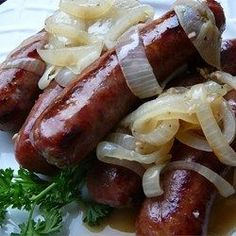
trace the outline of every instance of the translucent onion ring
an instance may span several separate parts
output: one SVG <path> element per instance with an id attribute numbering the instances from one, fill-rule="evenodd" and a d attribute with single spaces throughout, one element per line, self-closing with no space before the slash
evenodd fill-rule
<path id="1" fill-rule="evenodd" d="M 160 178 L 161 172 L 165 166 L 166 165 L 156 165 L 147 169 L 143 176 L 142 184 L 145 196 L 149 198 L 154 197 L 156 197 L 162 195 L 164 192 L 161 186 L 160 182 Z"/>
<path id="2" fill-rule="evenodd" d="M 158 83 L 151 66 L 146 56 L 145 50 L 143 44 L 140 39 L 138 27 L 133 27 L 127 32 L 121 36 L 116 46 L 116 51 L 119 62 L 124 75 L 128 86 L 134 95 L 142 99 L 154 96 L 161 93 L 162 89 Z"/>
<path id="3" fill-rule="evenodd" d="M 205 92 L 203 88 L 202 87 L 200 91 L 199 89 L 198 105 L 196 111 L 197 116 L 202 128 L 204 134 L 210 146 L 215 154 L 219 159 L 224 164 L 232 166 L 236 166 L 236 154 L 234 150 L 232 148 L 227 141 L 226 137 L 222 134 L 221 130 L 216 121 L 212 111 L 210 105 L 206 100 L 206 96 Z"/>
<path id="4" fill-rule="evenodd" d="M 204 1 L 194 0 L 177 0 L 174 4 L 174 9 L 181 25 L 187 35 L 190 39 L 201 56 L 207 63 L 217 68 L 220 68 L 220 56 L 221 34 L 216 25 L 215 20 L 214 14 Z"/>
<path id="5" fill-rule="evenodd" d="M 215 172 L 208 168 L 198 163 L 194 162 L 179 161 L 175 161 L 168 164 L 166 170 L 173 169 L 183 170 L 182 169 L 190 170 L 194 171 L 198 173 L 207 179 L 212 183 L 213 183 L 218 190 L 221 195 L 225 197 L 228 197 L 234 194 L 236 192 L 235 191 L 234 187 L 230 184 L 223 178 Z"/>
<path id="6" fill-rule="evenodd" d="M 140 140 L 140 141 L 149 143 L 155 146 L 159 146 L 163 145 L 173 139 L 177 132 L 179 128 L 179 121 L 177 120 L 165 120 L 167 121 L 162 121 L 152 132 L 146 133 L 142 133 L 142 130 L 136 130 L 134 125 L 132 128 L 132 133 L 136 139 Z"/>

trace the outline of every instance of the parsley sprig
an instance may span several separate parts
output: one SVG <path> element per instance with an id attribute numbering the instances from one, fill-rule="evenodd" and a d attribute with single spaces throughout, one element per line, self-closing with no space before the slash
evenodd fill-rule
<path id="1" fill-rule="evenodd" d="M 17 176 L 12 169 L 0 169 L 0 227 L 4 225 L 7 211 L 9 207 L 29 211 L 28 220 L 22 224 L 19 225 L 19 233 L 13 233 L 12 236 L 29 236 L 33 235 L 37 236 L 46 235 L 51 235 L 61 230 L 63 223 L 63 215 L 62 211 L 63 207 L 75 201 L 77 201 L 85 211 L 83 221 L 91 226 L 97 225 L 111 212 L 111 208 L 107 206 L 90 201 L 82 196 L 81 191 L 85 183 L 88 167 L 88 163 L 84 163 L 76 167 L 63 170 L 49 181 L 44 180 L 35 174 L 24 169 L 19 169 Z M 33 217 L 36 207 L 39 211 L 40 219 L 36 220 Z"/>

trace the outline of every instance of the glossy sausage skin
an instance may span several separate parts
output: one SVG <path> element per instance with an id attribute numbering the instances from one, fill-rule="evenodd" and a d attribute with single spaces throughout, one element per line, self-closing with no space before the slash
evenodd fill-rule
<path id="1" fill-rule="evenodd" d="M 141 186 L 142 186 L 141 180 L 140 176 L 129 170 L 123 167 L 108 164 L 97 161 L 89 171 L 87 178 L 87 186 L 90 194 L 93 199 L 96 199 L 96 201 L 117 208 L 126 207 L 137 204 L 142 198 L 143 194 Z"/>
<path id="2" fill-rule="evenodd" d="M 168 171 L 163 174 L 163 179 L 162 184 L 164 193 L 161 197 L 146 199 L 143 204 L 136 221 L 136 234 L 139 236 L 154 236 L 161 235 L 159 236 L 176 235 L 206 235 L 209 212 L 212 203 L 216 192 L 214 186 L 206 179 L 195 172 L 183 170 L 176 170 L 172 171 Z M 222 175 L 223 167 L 212 153 L 203 152 L 195 149 L 190 148 L 182 144 L 176 142 L 172 153 L 173 157 L 173 161 L 178 160 L 189 160 L 200 163 L 208 167 L 218 173 Z"/>
<path id="3" fill-rule="evenodd" d="M 131 92 L 127 86 L 114 50 L 108 52 L 93 65 L 90 70 L 84 73 L 61 94 L 56 100 L 37 120 L 32 131 L 32 141 L 34 145 L 50 163 L 62 167 L 77 163 L 96 147 L 97 143 L 120 121 L 135 104 L 138 100 Z M 159 81 L 163 81 L 174 71 L 185 63 L 197 53 L 195 49 L 179 24 L 174 11 L 168 13 L 161 18 L 150 23 L 140 30 L 140 35 L 145 47 L 146 53 L 148 58 Z M 224 16 L 222 8 L 214 1 L 208 1 L 215 15 L 219 28 L 224 27 Z"/>
<path id="4" fill-rule="evenodd" d="M 56 81 L 53 81 L 45 90 L 39 97 L 18 134 L 15 144 L 15 155 L 16 159 L 21 166 L 31 171 L 49 175 L 53 174 L 57 169 L 56 167 L 49 164 L 47 162 L 37 151 L 33 146 L 30 141 L 29 137 L 33 126 L 36 120 L 41 114 L 54 100 L 62 91 L 64 88 L 59 85 Z"/>
<path id="5" fill-rule="evenodd" d="M 145 200 L 142 206 L 136 222 L 137 236 L 150 236 L 181 235 L 206 235 L 209 215 L 214 198 L 217 192 L 213 185 L 207 180 L 195 172 L 184 170 L 177 170 L 164 173 L 163 180 L 163 188 L 165 192 L 162 196 Z M 178 160 L 191 160 L 203 164 L 221 175 L 229 169 L 227 167 L 221 164 L 213 154 L 193 149 L 184 145 L 176 142 L 172 153 L 173 157 L 173 161 Z M 225 43 L 222 52 L 222 69 L 236 76 L 236 57 L 232 55 L 236 55 L 236 40 L 232 40 Z M 234 89 L 225 96 L 236 115 L 236 91 Z M 232 144 L 234 149 L 236 149 L 236 141 Z M 183 82 L 189 85 L 189 81 L 185 80 Z M 194 77 L 194 82 L 196 82 L 196 77 Z"/>
<path id="6" fill-rule="evenodd" d="M 9 55 L 6 61 L 12 61 L 18 58 L 34 58 L 38 59 L 43 63 L 39 70 L 36 74 L 23 69 L 19 69 L 15 68 L 4 69 L 4 62 L 0 67 L 0 130 L 7 131 L 14 131 L 18 130 L 23 123 L 39 94 L 40 90 L 38 87 L 38 81 L 41 76 L 44 72 L 45 68 L 45 63 L 41 61 L 36 50 L 42 48 L 46 44 L 47 40 L 47 36 L 45 32 L 41 32 L 36 35 L 25 41 L 15 50 Z"/>

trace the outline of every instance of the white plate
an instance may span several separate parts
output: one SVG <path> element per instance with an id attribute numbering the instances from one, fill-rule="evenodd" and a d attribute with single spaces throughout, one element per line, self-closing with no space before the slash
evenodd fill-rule
<path id="1" fill-rule="evenodd" d="M 9 0 L 0 6 L 0 48 L 0 62 L 4 60 L 8 53 L 18 45 L 21 41 L 37 32 L 38 31 L 43 28 L 44 21 L 47 16 L 51 15 L 56 8 L 57 10 L 58 0 L 42 0 L 38 1 L 26 0 Z M 128 233 L 120 232 L 112 228 L 112 226 L 107 226 L 103 231 L 99 232 L 93 233 L 83 226 L 81 222 L 81 215 L 78 215 L 78 210 L 71 210 L 70 217 L 66 223 L 65 231 L 59 235 L 82 236 L 132 236 L 132 233 Z M 16 169 L 18 166 L 14 159 L 13 147 L 11 139 L 12 135 L 0 132 L 0 168 L 12 167 Z M 221 3 L 224 8 L 225 13 L 227 17 L 227 27 L 223 37 L 226 38 L 236 38 L 236 1 L 232 0 L 220 0 Z M 142 2 L 151 4 L 156 10 L 155 18 L 159 16 L 169 9 L 174 0 L 143 0 Z M 9 235 L 9 229 L 0 229 L 0 235 Z M 21 215 L 21 219 L 26 216 Z"/>

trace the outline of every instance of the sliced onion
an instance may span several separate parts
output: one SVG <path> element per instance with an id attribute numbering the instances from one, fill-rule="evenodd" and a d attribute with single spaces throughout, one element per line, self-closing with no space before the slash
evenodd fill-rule
<path id="1" fill-rule="evenodd" d="M 118 39 L 123 33 L 131 27 L 141 22 L 145 22 L 149 19 L 153 17 L 153 13 L 147 8 L 146 15 L 144 13 L 147 6 L 145 5 L 141 5 L 138 1 L 134 0 L 115 0 L 113 5 L 111 9 L 108 14 L 101 18 L 95 21 L 90 21 L 90 24 L 88 28 L 88 33 L 98 38 L 103 41 L 104 41 L 104 45 L 107 50 L 115 46 Z M 149 17 L 145 16 L 149 14 Z M 127 15 L 128 17 L 129 20 L 127 20 Z"/>
<path id="2" fill-rule="evenodd" d="M 113 4 L 114 0 L 61 0 L 59 5 L 61 10 L 69 14 L 79 18 L 86 19 L 94 19 L 99 18 L 103 16 L 108 13 L 111 8 Z"/>
<path id="3" fill-rule="evenodd" d="M 162 89 L 158 83 L 151 66 L 146 56 L 145 50 L 143 45 L 140 39 L 138 28 L 134 27 L 126 34 L 122 36 L 118 43 L 116 47 L 117 56 L 121 67 L 123 72 L 126 79 L 127 84 L 134 95 L 140 98 L 144 98 L 151 97 L 162 92 Z"/>
<path id="4" fill-rule="evenodd" d="M 64 66 L 79 65 L 79 63 L 81 63 L 81 67 L 84 67 L 85 63 L 88 67 L 88 64 L 92 63 L 90 55 L 92 54 L 95 61 L 99 56 L 100 56 L 102 48 L 100 44 L 95 44 L 93 45 L 85 46 L 68 48 L 54 49 L 38 50 L 38 52 L 42 59 L 48 63 L 52 65 L 60 66 Z M 89 60 L 88 62 L 88 58 L 89 56 Z"/>
<path id="5" fill-rule="evenodd" d="M 157 164 L 161 164 L 165 163 L 170 160 L 171 156 L 170 154 L 169 154 L 174 142 L 174 138 L 173 140 L 171 140 L 165 144 L 157 148 L 157 147 L 150 146 L 146 143 L 138 142 L 136 142 L 136 146 L 135 151 L 140 154 L 145 155 L 149 154 L 153 155 L 154 154 L 156 155 L 156 159 L 155 163 Z M 147 163 L 142 163 L 145 164 Z"/>
<path id="6" fill-rule="evenodd" d="M 26 57 L 22 57 L 24 58 L 13 58 L 6 61 L 1 65 L 1 69 L 10 69 L 14 68 L 18 69 L 22 69 L 35 74 L 38 75 L 42 75 L 45 69 L 45 63 L 38 59 L 34 58 Z"/>
<path id="7" fill-rule="evenodd" d="M 140 119 L 138 116 L 137 118 L 133 123 L 131 126 L 132 127 L 133 126 L 135 130 L 139 130 L 146 125 L 152 120 L 156 120 L 157 122 L 161 118 L 164 120 L 168 120 L 168 117 L 172 117 L 175 115 L 172 116 L 172 113 L 177 113 L 175 114 L 177 119 L 179 118 L 177 115 L 179 114 L 181 118 L 188 120 L 194 123 L 195 121 L 198 125 L 199 122 L 195 119 L 195 116 L 191 116 L 190 114 L 188 118 L 188 110 L 185 108 L 189 108 L 190 110 L 190 107 L 186 107 L 186 104 L 180 103 L 173 107 L 167 107 L 169 106 L 164 107 L 160 107 L 160 110 L 158 110 L 148 113 L 147 114 L 142 116 L 139 114 L 136 115 L 140 115 Z M 185 113 L 185 115 L 181 115 L 181 113 Z M 126 122 L 128 121 L 123 121 Z M 166 114 L 166 118 L 165 116 Z"/>
<path id="8" fill-rule="evenodd" d="M 162 195 L 164 192 L 161 186 L 161 183 L 160 178 L 161 172 L 165 166 L 166 165 L 155 165 L 146 170 L 146 171 L 143 176 L 142 184 L 144 192 L 144 193 L 148 198 L 155 197 Z"/>
<path id="9" fill-rule="evenodd" d="M 217 71 L 212 73 L 208 76 L 212 79 L 214 79 L 220 82 L 228 85 L 234 89 L 235 91 L 236 89 L 236 76 L 232 76 L 231 74 L 221 71 Z"/>
<path id="10" fill-rule="evenodd" d="M 229 144 L 230 144 L 234 141 L 236 133 L 236 121 L 234 113 L 231 107 L 225 100 L 222 104 L 223 123 L 223 128 L 222 132 L 226 139 Z"/>
<path id="11" fill-rule="evenodd" d="M 51 27 L 55 24 L 58 25 L 62 24 L 76 26 L 78 30 L 82 30 L 85 31 L 86 29 L 86 23 L 84 20 L 80 19 L 78 19 L 64 12 L 57 10 L 53 15 L 49 17 L 45 20 L 45 24 L 46 30 L 49 29 L 49 33 L 55 34 L 55 32 L 53 32 L 53 27 Z"/>
<path id="12" fill-rule="evenodd" d="M 168 164 L 167 168 L 170 169 L 183 169 L 190 170 L 194 171 L 198 173 L 207 179 L 212 183 L 213 183 L 218 190 L 221 195 L 225 197 L 228 197 L 234 194 L 236 192 L 235 191 L 234 187 L 230 184 L 223 178 L 215 172 L 208 168 L 198 163 L 194 162 L 179 161 L 175 161 Z"/>
<path id="13" fill-rule="evenodd" d="M 192 131 L 179 131 L 176 136 L 176 139 L 180 141 L 182 143 L 195 149 L 204 151 L 208 152 L 212 152 L 212 150 L 209 145 L 205 137 L 203 137 Z"/>
<path id="14" fill-rule="evenodd" d="M 39 88 L 42 90 L 44 90 L 56 76 L 59 71 L 59 69 L 54 66 L 49 66 L 40 79 L 38 83 Z"/>
<path id="15" fill-rule="evenodd" d="M 157 151 L 153 153 L 145 155 L 143 155 L 132 150 L 128 150 L 116 144 L 109 142 L 104 141 L 104 142 L 99 143 L 97 147 L 97 155 L 98 159 L 100 159 L 104 156 L 115 158 L 122 160 L 135 161 L 140 163 L 141 164 L 151 164 L 155 162 L 155 161 L 159 159 L 163 156 L 161 151 Z"/>
<path id="16" fill-rule="evenodd" d="M 57 81 L 57 83 L 63 87 L 65 87 L 70 83 L 77 78 L 77 75 L 75 74 L 70 70 L 66 68 L 62 68 L 58 73 L 55 78 L 55 81 Z"/>
<path id="17" fill-rule="evenodd" d="M 210 9 L 205 2 L 196 0 L 177 0 L 174 5 L 174 9 L 181 25 L 188 36 L 196 48 L 203 59 L 209 64 L 217 68 L 220 68 L 220 63 L 221 35 L 216 25 L 214 15 Z"/>
<path id="18" fill-rule="evenodd" d="M 73 73 L 78 75 L 79 74 L 90 65 L 100 57 L 102 50 L 102 44 L 96 44 L 99 46 L 94 50 L 89 52 L 80 59 L 77 64 L 69 66 L 67 66 Z"/>
<path id="19" fill-rule="evenodd" d="M 53 49 L 62 48 L 70 46 L 75 46 L 74 43 L 65 37 L 52 35 L 50 34 L 49 38 L 49 42 L 48 43 L 45 47 L 44 49 Z"/>
<path id="20" fill-rule="evenodd" d="M 162 121 L 160 125 L 151 132 L 143 135 L 142 130 L 136 130 L 134 126 L 132 129 L 132 134 L 133 134 L 135 138 L 141 141 L 149 143 L 156 146 L 160 146 L 168 142 L 172 139 L 173 139 L 177 132 L 179 128 L 179 121 L 177 120 L 165 120 L 167 121 Z"/>
<path id="21" fill-rule="evenodd" d="M 109 31 L 105 38 L 105 43 L 107 47 L 108 48 L 112 48 L 115 46 L 117 39 L 131 27 L 136 25 L 141 22 L 145 22 L 149 19 L 152 19 L 154 15 L 154 11 L 152 7 L 148 5 L 141 5 L 136 7 L 125 11 L 117 17 L 114 21 L 115 23 Z"/>
<path id="22" fill-rule="evenodd" d="M 45 27 L 46 31 L 54 35 L 61 36 L 63 36 L 73 41 L 74 42 L 81 44 L 87 44 L 90 42 L 90 38 L 87 32 L 86 33 L 85 22 L 82 20 L 77 20 L 71 16 L 65 13 L 58 11 L 55 14 L 48 18 L 45 22 Z"/>
<path id="23" fill-rule="evenodd" d="M 203 94 L 199 98 L 199 104 L 196 110 L 196 112 L 198 119 L 200 123 L 205 136 L 210 146 L 215 154 L 219 159 L 224 164 L 232 166 L 236 166 L 236 154 L 234 150 L 230 147 L 225 136 L 222 134 L 221 130 L 216 121 L 210 106 Z"/>
<path id="24" fill-rule="evenodd" d="M 141 164 L 134 161 L 121 160 L 119 159 L 107 157 L 103 156 L 104 157 L 100 157 L 99 160 L 105 163 L 110 164 L 111 164 L 124 167 L 125 168 L 129 169 L 134 172 L 141 177 L 142 177 L 145 171 L 145 169 Z"/>
<path id="25" fill-rule="evenodd" d="M 163 96 L 161 97 L 145 103 L 139 107 L 136 111 L 133 112 L 122 121 L 121 124 L 123 126 L 128 127 L 130 124 L 139 119 L 143 120 L 143 121 L 152 117 L 155 115 L 166 114 L 170 112 L 173 113 L 187 113 L 189 109 L 189 105 L 184 104 L 184 97 L 180 94 L 173 95 L 171 96 Z"/>
<path id="26" fill-rule="evenodd" d="M 127 134 L 119 133 L 113 133 L 108 136 L 108 141 L 115 143 L 129 150 L 135 150 L 136 146 L 136 139 L 132 136 Z"/>

